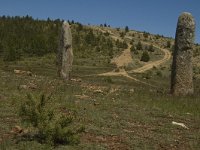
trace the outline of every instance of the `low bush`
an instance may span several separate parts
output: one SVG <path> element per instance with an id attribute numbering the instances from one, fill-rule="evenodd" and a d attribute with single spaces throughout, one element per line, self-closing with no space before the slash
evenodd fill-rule
<path id="1" fill-rule="evenodd" d="M 30 128 L 34 129 L 31 132 L 37 135 L 37 139 L 42 143 L 47 143 L 51 145 L 62 144 L 78 144 L 79 142 L 79 138 L 78 134 L 82 132 L 83 132 L 84 128 L 82 127 L 77 127 L 73 122 L 75 116 L 69 113 L 62 113 L 61 110 L 57 110 L 51 107 L 55 105 L 52 105 L 50 97 L 46 97 L 45 95 L 41 95 L 40 99 L 36 99 L 31 95 L 30 94 L 26 97 L 28 98 L 21 106 L 19 115 L 23 124 L 30 129 Z"/>
<path id="2" fill-rule="evenodd" d="M 162 77 L 163 76 L 161 71 L 159 69 L 156 73 L 157 76 Z"/>
<path id="3" fill-rule="evenodd" d="M 144 52 L 143 53 L 141 59 L 141 61 L 146 62 L 148 62 L 150 59 L 150 57 L 147 51 L 146 51 Z"/>
<path id="4" fill-rule="evenodd" d="M 103 79 L 105 80 L 105 82 L 112 84 L 113 82 L 112 78 L 111 77 L 107 77 Z"/>

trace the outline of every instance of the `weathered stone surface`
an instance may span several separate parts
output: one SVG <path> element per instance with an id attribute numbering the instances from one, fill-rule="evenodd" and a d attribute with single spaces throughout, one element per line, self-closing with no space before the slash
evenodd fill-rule
<path id="1" fill-rule="evenodd" d="M 62 26 L 60 36 L 59 48 L 58 55 L 58 75 L 64 79 L 69 80 L 70 80 L 70 74 L 72 70 L 73 57 L 72 40 L 72 36 L 71 32 L 70 25 L 65 21 Z"/>
<path id="2" fill-rule="evenodd" d="M 193 47 L 195 35 L 195 23 L 194 19 L 190 13 L 183 12 L 179 17 L 176 32 L 175 45 L 175 49 L 173 55 L 172 71 L 171 76 L 171 93 L 174 95 L 183 95 L 181 96 L 189 95 L 193 94 L 194 90 L 193 89 L 193 68 L 192 64 L 193 52 Z"/>

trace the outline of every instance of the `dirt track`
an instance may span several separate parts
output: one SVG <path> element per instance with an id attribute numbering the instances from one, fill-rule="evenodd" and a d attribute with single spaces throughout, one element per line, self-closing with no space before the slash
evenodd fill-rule
<path id="1" fill-rule="evenodd" d="M 132 70 L 128 72 L 125 71 L 124 67 L 126 66 L 133 61 L 130 50 L 131 46 L 132 45 L 128 44 L 128 48 L 123 51 L 122 54 L 112 59 L 111 62 L 112 63 L 116 64 L 117 68 L 117 72 L 116 70 L 105 73 L 99 74 L 97 75 L 102 76 L 123 76 L 141 83 L 148 84 L 146 83 L 141 81 L 129 75 L 128 73 L 142 73 L 153 68 L 154 66 L 157 67 L 162 64 L 169 60 L 171 58 L 171 54 L 168 50 L 161 48 L 156 45 L 153 45 L 154 47 L 159 49 L 164 53 L 164 57 L 160 60 L 154 61 L 147 64 L 139 68 Z M 112 38 L 115 40 L 120 39 L 118 40 L 122 41 L 122 39 L 114 34 L 110 31 L 109 30 L 107 31 L 104 30 L 99 28 L 98 30 L 104 33 L 107 32 L 109 32 Z M 149 43 L 143 42 L 141 42 L 145 44 L 146 45 L 150 45 Z M 130 38 L 129 36 L 128 38 Z M 151 84 L 150 86 L 152 86 Z"/>
<path id="2" fill-rule="evenodd" d="M 164 53 L 164 57 L 160 60 L 154 61 L 147 64 L 139 68 L 135 69 L 131 71 L 128 72 L 130 73 L 134 73 L 132 72 L 137 73 L 142 73 L 153 68 L 154 66 L 157 67 L 169 60 L 171 57 L 171 53 L 167 50 L 154 45 L 153 46 L 159 49 Z"/>

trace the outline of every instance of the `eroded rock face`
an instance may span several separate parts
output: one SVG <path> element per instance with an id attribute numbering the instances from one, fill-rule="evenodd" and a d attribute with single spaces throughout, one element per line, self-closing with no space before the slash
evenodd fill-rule
<path id="1" fill-rule="evenodd" d="M 70 74 L 72 70 L 73 57 L 72 40 L 72 36 L 70 26 L 68 23 L 68 22 L 65 21 L 62 26 L 60 36 L 59 48 L 58 55 L 58 75 L 64 79 L 66 80 L 70 80 Z"/>
<path id="2" fill-rule="evenodd" d="M 195 35 L 195 23 L 194 19 L 190 13 L 183 12 L 180 16 L 178 20 L 177 28 L 176 30 L 175 47 L 173 55 L 172 71 L 171 76 L 171 93 L 174 95 L 183 95 L 181 96 L 189 95 L 193 94 L 194 91 L 193 86 L 193 67 L 192 63 L 193 53 L 193 47 Z"/>

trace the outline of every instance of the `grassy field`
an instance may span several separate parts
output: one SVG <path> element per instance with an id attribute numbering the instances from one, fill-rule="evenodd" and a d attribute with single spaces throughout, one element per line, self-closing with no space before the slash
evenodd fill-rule
<path id="1" fill-rule="evenodd" d="M 94 150 L 118 149 L 122 150 L 131 149 L 200 149 L 200 94 L 200 80 L 195 78 L 195 92 L 194 96 L 186 97 L 172 97 L 169 93 L 170 75 L 169 68 L 163 67 L 162 69 L 156 68 L 144 74 L 131 74 L 132 76 L 144 81 L 156 87 L 153 87 L 139 83 L 124 77 L 101 77 L 94 75 L 113 70 L 114 66 L 104 63 L 99 60 L 95 60 L 80 59 L 76 60 L 73 70 L 72 76 L 73 80 L 69 82 L 65 82 L 57 77 L 57 72 L 55 64 L 55 55 L 51 55 L 41 58 L 29 58 L 22 61 L 9 63 L 0 62 L 0 80 L 1 84 L 0 89 L 0 149 L 4 150 L 51 149 L 67 149 Z M 71 146 L 61 145 L 53 147 L 46 144 L 42 144 L 33 139 L 26 139 L 20 140 L 10 132 L 16 125 L 21 126 L 18 111 L 20 104 L 25 100 L 28 92 L 37 97 L 43 92 L 47 95 L 51 94 L 54 100 L 52 106 L 59 108 L 65 107 L 76 112 L 77 117 L 75 123 L 80 124 L 85 126 L 85 132 L 81 134 L 81 141 L 79 145 Z M 14 68 L 33 72 L 33 76 L 23 75 L 18 75 L 13 72 Z M 186 129 L 179 126 L 172 125 L 172 121 L 184 123 L 189 129 Z M 91 60 L 94 63 L 86 63 Z M 27 85 L 24 89 L 22 85 Z M 161 75 L 156 72 L 160 71 Z"/>

